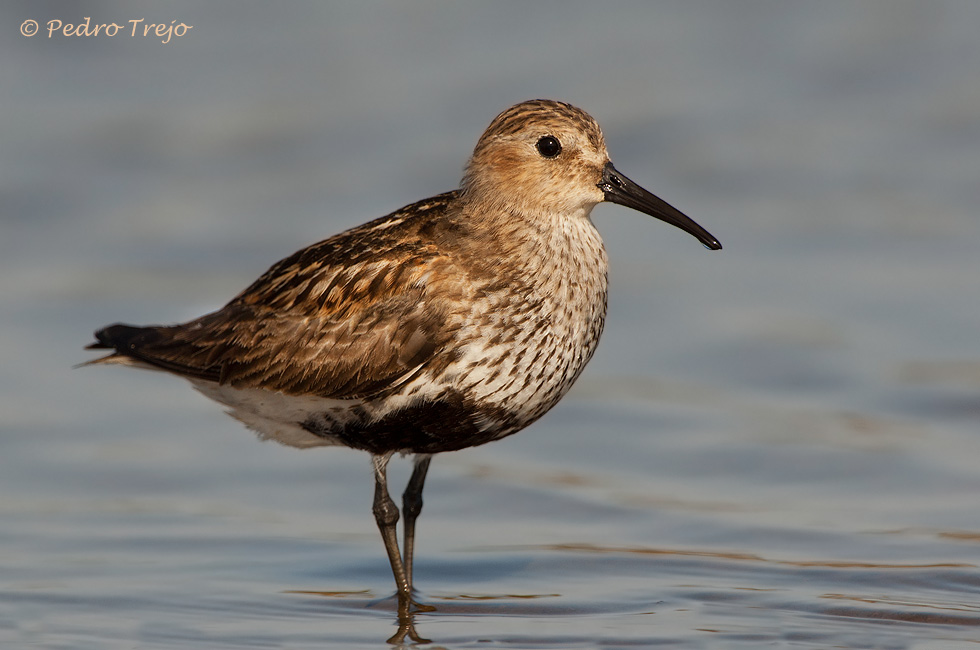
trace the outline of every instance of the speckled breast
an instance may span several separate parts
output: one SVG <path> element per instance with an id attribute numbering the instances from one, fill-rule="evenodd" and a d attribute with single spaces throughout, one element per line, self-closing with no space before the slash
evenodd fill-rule
<path id="1" fill-rule="evenodd" d="M 454 361 L 436 369 L 422 369 L 410 382 L 376 402 L 369 400 L 339 412 L 317 414 L 302 425 L 313 434 L 335 438 L 338 443 L 380 454 L 391 450 L 418 453 L 436 453 L 478 445 L 515 433 L 541 417 L 566 394 L 595 351 L 604 324 L 607 295 L 607 261 L 600 237 L 586 217 L 566 228 L 556 230 L 551 238 L 535 240 L 508 272 L 494 280 L 476 284 L 467 308 L 453 315 L 457 333 L 452 343 Z"/>

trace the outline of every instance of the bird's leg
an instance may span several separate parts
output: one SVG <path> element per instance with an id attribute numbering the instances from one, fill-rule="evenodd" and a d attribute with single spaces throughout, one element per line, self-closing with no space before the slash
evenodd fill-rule
<path id="1" fill-rule="evenodd" d="M 416 455 L 415 460 L 414 470 L 403 494 L 404 532 L 404 549 L 403 558 L 407 581 L 410 591 L 413 587 L 413 563 L 416 520 L 423 507 L 422 492 L 426 475 L 431 459 L 431 455 Z"/>
<path id="2" fill-rule="evenodd" d="M 398 624 L 398 631 L 391 637 L 386 642 L 403 648 L 406 636 L 415 643 L 426 644 L 432 643 L 432 640 L 421 637 L 415 629 L 413 616 L 410 614 L 406 615 L 399 615 Z"/>
<path id="3" fill-rule="evenodd" d="M 398 545 L 396 526 L 399 516 L 398 509 L 388 494 L 386 469 L 392 453 L 372 456 L 376 485 L 373 506 L 373 512 L 387 552 L 398 591 L 399 601 L 399 610 L 407 612 L 411 602 L 411 595 L 410 584 L 405 571 Z"/>

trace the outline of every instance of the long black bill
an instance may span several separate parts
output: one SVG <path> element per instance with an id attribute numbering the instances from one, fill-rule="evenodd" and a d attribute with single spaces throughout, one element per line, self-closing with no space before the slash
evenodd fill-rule
<path id="1" fill-rule="evenodd" d="M 604 192 L 606 201 L 616 203 L 639 211 L 659 219 L 677 227 L 696 237 L 709 250 L 719 250 L 723 247 L 718 240 L 694 221 L 661 199 L 644 189 L 616 170 L 610 161 L 603 169 L 602 181 L 596 185 Z"/>

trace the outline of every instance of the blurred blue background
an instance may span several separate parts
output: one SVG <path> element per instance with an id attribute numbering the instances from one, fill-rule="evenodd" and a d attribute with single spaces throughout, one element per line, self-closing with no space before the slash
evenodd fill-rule
<path id="1" fill-rule="evenodd" d="M 208 2 L 11 2 L 0 9 L 0 642 L 38 647 L 377 647 L 394 625 L 389 606 L 371 603 L 393 591 L 371 512 L 367 456 L 343 450 L 301 452 L 253 442 L 251 434 L 176 378 L 113 368 L 74 370 L 94 329 L 111 322 L 174 323 L 218 307 L 277 260 L 298 248 L 424 197 L 454 188 L 476 139 L 496 113 L 521 100 L 547 96 L 577 104 L 599 120 L 617 168 L 697 220 L 721 240 L 726 250 L 709 254 L 687 235 L 617 206 L 599 205 L 592 215 L 610 250 L 612 294 L 606 332 L 596 356 L 569 397 L 541 422 L 508 441 L 435 459 L 421 521 L 416 581 L 439 612 L 419 618 L 420 631 L 446 647 L 616 647 L 670 642 L 675 647 L 749 647 L 787 641 L 817 647 L 938 647 L 933 640 L 969 641 L 980 621 L 980 527 L 980 181 L 980 3 L 965 1 L 704 2 Z M 47 37 L 47 21 L 78 22 L 124 24 L 117 36 Z M 181 37 L 131 36 L 128 20 L 193 26 Z M 19 31 L 28 18 L 41 26 L 31 38 Z"/>

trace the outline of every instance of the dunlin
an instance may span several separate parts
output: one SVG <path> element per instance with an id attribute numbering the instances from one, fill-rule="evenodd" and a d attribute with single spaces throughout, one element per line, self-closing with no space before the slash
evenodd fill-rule
<path id="1" fill-rule="evenodd" d="M 371 453 L 376 484 L 373 507 L 397 586 L 400 612 L 411 607 L 415 523 L 422 507 L 422 488 L 432 455 L 486 443 L 520 431 L 552 408 L 572 386 L 593 354 L 603 328 L 607 302 L 607 255 L 589 214 L 597 203 L 608 200 L 643 212 L 692 233 L 708 249 L 721 249 L 719 242 L 694 221 L 619 173 L 610 161 L 599 125 L 584 111 L 557 101 L 533 100 L 509 108 L 494 119 L 479 140 L 465 170 L 460 189 L 414 203 L 391 214 L 302 249 L 278 263 L 221 309 L 180 325 L 139 327 L 117 324 L 98 331 L 91 347 L 115 351 L 91 363 L 114 363 L 161 370 L 184 377 L 263 438 L 300 448 L 342 445 Z M 414 454 L 414 470 L 403 496 L 403 552 L 398 547 L 396 526 L 400 513 L 388 493 L 385 467 L 394 453 Z"/>

